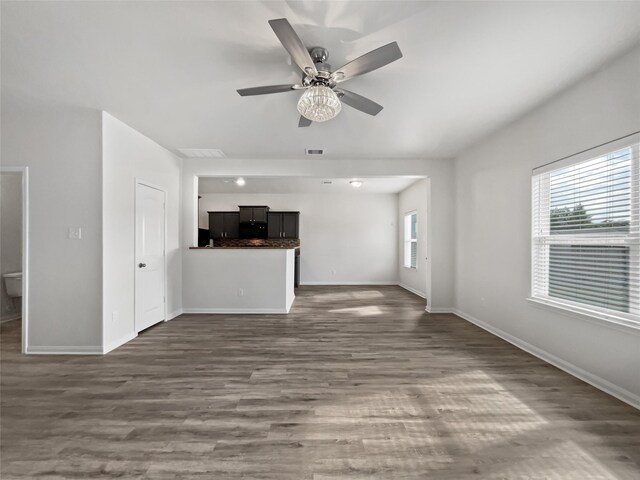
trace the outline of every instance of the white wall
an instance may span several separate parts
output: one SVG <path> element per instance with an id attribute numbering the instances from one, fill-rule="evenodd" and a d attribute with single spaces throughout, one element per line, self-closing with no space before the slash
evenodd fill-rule
<path id="1" fill-rule="evenodd" d="M 512 337 L 515 341 L 524 342 L 556 362 L 640 407 L 640 332 L 609 326 L 534 306 L 526 300 L 530 293 L 531 171 L 534 167 L 640 130 L 640 48 L 635 50 L 591 76 L 487 140 L 471 148 L 456 160 L 457 213 L 456 250 L 456 306 L 461 312 L 482 322 L 487 326 Z"/>
<path id="2" fill-rule="evenodd" d="M 182 309 L 182 257 L 180 251 L 181 160 L 164 148 L 107 113 L 103 113 L 103 265 L 103 293 L 104 347 L 108 350 L 126 341 L 135 335 L 134 320 L 134 269 L 135 179 L 143 180 L 166 189 L 167 235 L 166 253 L 167 257 L 167 312 L 170 319 Z"/>
<path id="3" fill-rule="evenodd" d="M 349 194 L 203 194 L 200 200 L 201 226 L 208 227 L 207 211 L 224 210 L 236 211 L 239 205 L 267 205 L 273 210 L 300 211 L 299 233 L 301 245 L 300 268 L 301 284 L 384 284 L 397 283 L 397 241 L 396 236 L 397 194 L 376 194 L 354 193 Z"/>
<path id="4" fill-rule="evenodd" d="M 0 303 L 1 307 L 0 320 L 6 320 L 19 318 L 21 314 L 21 297 L 8 297 L 1 274 L 16 272 L 22 271 L 22 178 L 21 174 L 3 173 L 0 177 L 0 282 Z"/>
<path id="5" fill-rule="evenodd" d="M 101 352 L 102 230 L 101 207 L 102 190 L 101 179 L 101 116 L 99 111 L 29 98 L 10 95 L 3 88 L 2 103 L 1 159 L 4 166 L 28 166 L 30 183 L 29 242 L 29 288 L 30 292 L 28 349 L 32 352 L 53 352 L 58 351 Z M 82 240 L 68 239 L 68 227 L 82 226 Z"/>
<path id="6" fill-rule="evenodd" d="M 197 203 L 196 176 L 201 175 L 230 177 L 239 176 L 279 176 L 334 177 L 403 176 L 412 175 L 429 177 L 431 181 L 431 223 L 432 308 L 451 308 L 453 304 L 454 228 L 454 219 L 453 161 L 445 159 L 437 160 L 424 160 L 420 159 L 394 160 L 377 159 L 367 160 L 331 160 L 327 159 L 279 160 L 242 159 L 238 160 L 220 159 L 190 159 L 183 162 L 183 256 L 189 246 L 193 246 L 197 225 Z M 184 284 L 191 273 L 186 264 L 183 270 Z M 397 273 L 397 259 L 395 268 Z"/>
<path id="7" fill-rule="evenodd" d="M 431 308 L 430 295 L 431 286 L 430 277 L 430 262 L 426 259 L 430 258 L 428 249 L 430 245 L 428 241 L 428 209 L 429 205 L 428 200 L 430 184 L 430 179 L 424 179 L 415 183 L 398 194 L 398 208 L 397 213 L 398 231 L 398 252 L 397 261 L 399 282 L 402 286 L 427 299 L 427 305 Z M 417 212 L 418 231 L 417 236 L 418 241 L 417 252 L 417 269 L 404 268 L 404 218 L 405 214 L 413 211 Z"/>
<path id="8" fill-rule="evenodd" d="M 187 277 L 184 286 L 184 313 L 288 313 L 294 298 L 294 249 L 229 249 L 198 249 L 188 250 L 185 256 L 184 267 L 192 273 Z"/>

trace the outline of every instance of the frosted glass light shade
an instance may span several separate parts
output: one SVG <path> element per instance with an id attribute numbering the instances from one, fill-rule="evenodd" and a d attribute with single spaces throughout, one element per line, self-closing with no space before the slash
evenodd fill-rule
<path id="1" fill-rule="evenodd" d="M 298 101 L 297 108 L 300 114 L 306 118 L 315 122 L 323 122 L 333 118 L 341 111 L 341 103 L 337 96 L 331 88 L 321 85 L 310 87 L 306 90 Z"/>

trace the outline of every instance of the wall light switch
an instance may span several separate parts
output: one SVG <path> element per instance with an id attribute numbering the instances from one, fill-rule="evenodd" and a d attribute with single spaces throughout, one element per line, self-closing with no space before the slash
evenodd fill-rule
<path id="1" fill-rule="evenodd" d="M 80 227 L 69 227 L 68 233 L 68 237 L 69 239 L 80 240 L 82 239 L 82 228 Z"/>

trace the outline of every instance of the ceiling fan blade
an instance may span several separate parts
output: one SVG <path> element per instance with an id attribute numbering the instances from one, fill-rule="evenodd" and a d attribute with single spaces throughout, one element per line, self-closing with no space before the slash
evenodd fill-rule
<path id="1" fill-rule="evenodd" d="M 298 127 L 308 127 L 312 124 L 312 120 L 310 120 L 303 116 L 300 116 Z"/>
<path id="2" fill-rule="evenodd" d="M 311 57 L 307 49 L 296 33 L 291 25 L 286 18 L 270 20 L 269 23 L 278 38 L 282 44 L 289 53 L 296 64 L 304 73 L 315 76 L 318 73 Z"/>
<path id="3" fill-rule="evenodd" d="M 382 106 L 367 98 L 347 90 L 341 89 L 337 91 L 337 92 L 341 101 L 346 104 L 358 110 L 373 116 L 377 115 L 383 108 Z"/>
<path id="4" fill-rule="evenodd" d="M 246 88 L 237 90 L 240 96 L 247 96 L 268 94 L 292 91 L 296 89 L 297 85 L 290 84 L 286 85 L 275 85 Z"/>
<path id="5" fill-rule="evenodd" d="M 367 73 L 382 67 L 399 59 L 403 56 L 396 41 L 371 51 L 357 58 L 338 69 L 332 74 L 332 78 L 337 82 L 341 82 L 349 79 L 353 77 Z"/>

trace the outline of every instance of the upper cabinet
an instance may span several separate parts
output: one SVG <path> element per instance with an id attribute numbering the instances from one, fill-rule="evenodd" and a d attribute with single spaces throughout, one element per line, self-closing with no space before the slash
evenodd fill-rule
<path id="1" fill-rule="evenodd" d="M 268 214 L 268 238 L 282 238 L 295 239 L 299 238 L 299 212 L 276 212 L 270 211 Z"/>
<path id="2" fill-rule="evenodd" d="M 239 219 L 240 223 L 267 223 L 267 215 L 270 207 L 264 206 L 239 206 Z"/>
<path id="3" fill-rule="evenodd" d="M 236 212 L 209 212 L 209 222 L 210 238 L 217 239 L 227 238 L 232 239 L 239 238 L 239 214 Z"/>

